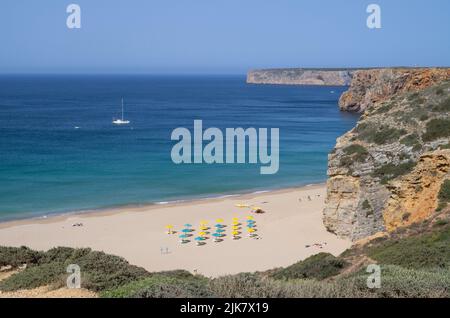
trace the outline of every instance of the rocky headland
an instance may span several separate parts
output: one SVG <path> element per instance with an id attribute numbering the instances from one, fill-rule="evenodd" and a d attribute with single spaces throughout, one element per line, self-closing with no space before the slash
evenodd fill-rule
<path id="1" fill-rule="evenodd" d="M 340 98 L 339 106 L 342 111 L 358 112 L 362 114 L 355 128 L 338 138 L 335 147 L 329 155 L 326 206 L 323 212 L 323 220 L 327 229 L 341 237 L 349 238 L 354 241 L 382 232 L 387 232 L 422 221 L 440 211 L 449 211 L 446 207 L 450 194 L 450 68 L 384 68 L 362 69 L 295 69 L 276 69 L 249 71 L 247 78 L 247 83 L 307 85 L 342 85 L 350 87 Z"/>
<path id="2" fill-rule="evenodd" d="M 247 83 L 254 84 L 266 84 L 289 85 L 314 85 L 337 86 L 346 86 L 350 85 L 352 77 L 353 69 L 318 69 L 296 68 L 290 68 L 286 69 L 274 69 L 252 70 L 247 73 Z"/>

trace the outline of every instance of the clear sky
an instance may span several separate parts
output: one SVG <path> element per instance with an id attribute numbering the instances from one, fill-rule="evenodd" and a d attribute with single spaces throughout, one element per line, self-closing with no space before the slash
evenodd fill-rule
<path id="1" fill-rule="evenodd" d="M 288 67 L 351 67 L 374 66 L 450 66 L 450 0 L 218 0 L 0 0 L 0 73 L 229 73 L 243 73 L 253 68 Z M 381 5 L 382 29 L 372 30 L 366 27 L 366 6 L 372 3 Z M 68 29 L 66 25 L 66 8 L 71 2 L 81 6 L 81 29 Z"/>

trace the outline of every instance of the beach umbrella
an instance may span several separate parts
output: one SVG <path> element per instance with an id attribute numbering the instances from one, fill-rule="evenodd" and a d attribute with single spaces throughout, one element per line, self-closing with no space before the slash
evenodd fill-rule
<path id="1" fill-rule="evenodd" d="M 185 238 L 189 237 L 185 234 L 181 234 L 180 236 L 179 234 L 179 238 Z"/>
<path id="2" fill-rule="evenodd" d="M 224 220 L 221 218 L 217 218 L 219 219 L 216 219 L 217 224 L 218 223 L 222 223 Z"/>
<path id="3" fill-rule="evenodd" d="M 248 220 L 252 220 L 255 218 L 252 216 L 247 216 L 246 219 Z"/>
<path id="4" fill-rule="evenodd" d="M 240 233 L 237 231 L 233 231 L 232 233 L 233 235 L 237 235 Z"/>
<path id="5" fill-rule="evenodd" d="M 238 221 L 238 218 L 237 217 L 233 217 L 232 220 L 234 221 Z"/>
<path id="6" fill-rule="evenodd" d="M 205 226 L 201 226 L 203 227 L 200 227 L 201 232 L 202 231 L 205 231 L 209 228 Z"/>
<path id="7" fill-rule="evenodd" d="M 252 228 L 255 227 L 255 224 L 248 224 L 247 226 L 248 228 Z"/>
<path id="8" fill-rule="evenodd" d="M 169 234 L 173 233 L 172 232 L 173 225 L 166 225 L 165 228 L 167 229 L 167 233 Z"/>
<path id="9" fill-rule="evenodd" d="M 248 227 L 247 232 L 251 233 L 255 232 L 255 229 L 251 228 L 249 228 Z"/>
<path id="10" fill-rule="evenodd" d="M 222 224 L 217 223 L 217 224 L 214 225 L 219 228 L 222 227 Z"/>
<path id="11" fill-rule="evenodd" d="M 187 228 L 192 227 L 192 225 L 188 223 L 187 223 L 183 225 Z"/>
<path id="12" fill-rule="evenodd" d="M 201 241 L 203 241 L 203 238 L 199 237 L 197 237 L 193 240 L 195 240 L 197 244 L 197 246 L 200 246 L 201 245 Z"/>
<path id="13" fill-rule="evenodd" d="M 219 233 L 213 233 L 212 236 L 216 237 L 220 237 L 223 235 Z"/>
<path id="14" fill-rule="evenodd" d="M 192 231 L 191 230 L 186 228 L 181 230 L 184 234 L 185 233 Z"/>
<path id="15" fill-rule="evenodd" d="M 231 229 L 235 230 L 239 229 L 239 226 L 235 225 L 231 227 L 233 228 Z"/>
<path id="16" fill-rule="evenodd" d="M 222 229 L 218 229 L 217 228 L 216 233 L 222 233 L 226 231 Z"/>
<path id="17" fill-rule="evenodd" d="M 206 232 L 199 232 L 198 235 L 202 236 L 206 235 Z"/>

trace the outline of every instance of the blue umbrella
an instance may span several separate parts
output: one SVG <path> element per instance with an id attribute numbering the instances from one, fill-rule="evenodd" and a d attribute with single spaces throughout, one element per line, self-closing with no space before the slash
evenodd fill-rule
<path id="1" fill-rule="evenodd" d="M 222 229 L 218 229 L 217 228 L 216 233 L 221 233 L 226 231 Z"/>
<path id="2" fill-rule="evenodd" d="M 185 238 L 189 237 L 185 234 L 182 234 L 178 236 L 181 238 Z"/>
<path id="3" fill-rule="evenodd" d="M 216 227 L 222 227 L 222 224 L 216 223 L 218 224 L 215 224 Z"/>
<path id="4" fill-rule="evenodd" d="M 182 232 L 186 233 L 192 231 L 189 229 L 183 229 Z"/>
<path id="5" fill-rule="evenodd" d="M 192 227 L 192 225 L 188 223 L 183 225 L 186 227 Z"/>
<path id="6" fill-rule="evenodd" d="M 255 223 L 255 221 L 253 220 L 247 220 L 247 223 Z"/>
<path id="7" fill-rule="evenodd" d="M 248 223 L 247 227 L 251 228 L 256 226 L 253 224 L 249 224 Z"/>
<path id="8" fill-rule="evenodd" d="M 201 237 L 196 237 L 195 240 L 197 241 L 201 241 L 204 239 Z"/>
<path id="9" fill-rule="evenodd" d="M 212 236 L 216 237 L 220 237 L 223 236 L 219 233 L 213 233 Z"/>

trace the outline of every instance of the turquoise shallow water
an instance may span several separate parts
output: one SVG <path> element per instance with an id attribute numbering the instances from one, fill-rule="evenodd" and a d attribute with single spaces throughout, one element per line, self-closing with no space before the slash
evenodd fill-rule
<path id="1" fill-rule="evenodd" d="M 247 85 L 243 76 L 11 76 L 0 78 L 0 220 L 131 204 L 141 204 L 294 186 L 322 182 L 326 180 L 327 155 L 334 145 L 336 138 L 354 126 L 358 116 L 338 111 L 337 100 L 346 87 L 310 87 L 263 85 Z M 260 175 L 259 165 L 237 164 L 209 165 L 176 165 L 171 161 L 170 152 L 175 142 L 170 140 L 171 131 L 177 127 L 186 127 L 192 130 L 194 119 L 202 119 L 204 128 L 249 127 L 278 127 L 280 131 L 280 169 L 276 175 Z M 132 123 L 124 127 L 113 126 L 110 120 L 120 112 L 120 97 L 125 98 L 126 116 Z"/>

